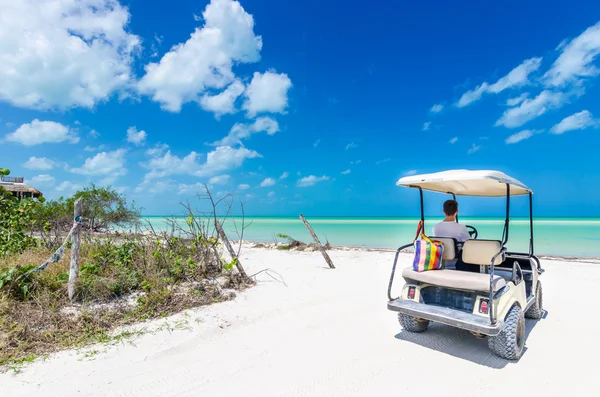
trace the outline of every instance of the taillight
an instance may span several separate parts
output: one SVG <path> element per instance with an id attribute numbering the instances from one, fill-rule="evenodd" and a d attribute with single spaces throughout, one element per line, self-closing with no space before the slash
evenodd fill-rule
<path id="1" fill-rule="evenodd" d="M 487 314 L 489 309 L 489 301 L 487 300 L 483 300 L 483 298 L 480 302 L 479 312 Z"/>
<path id="2" fill-rule="evenodd" d="M 414 299 L 415 295 L 415 287 L 409 287 L 408 294 L 408 298 L 410 299 Z"/>

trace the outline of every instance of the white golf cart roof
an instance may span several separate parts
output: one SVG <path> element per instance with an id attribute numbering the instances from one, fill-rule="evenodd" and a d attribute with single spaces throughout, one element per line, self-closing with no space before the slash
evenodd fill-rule
<path id="1" fill-rule="evenodd" d="M 507 192 L 506 184 L 510 184 L 510 192 L 511 196 L 522 195 L 528 194 L 532 192 L 527 186 L 515 179 L 508 176 L 502 172 L 490 170 L 451 170 L 441 172 L 426 174 L 407 176 L 398 180 L 397 185 L 408 187 L 419 187 L 425 190 L 453 194 L 460 196 L 468 196 L 499 197 L 506 196 Z"/>

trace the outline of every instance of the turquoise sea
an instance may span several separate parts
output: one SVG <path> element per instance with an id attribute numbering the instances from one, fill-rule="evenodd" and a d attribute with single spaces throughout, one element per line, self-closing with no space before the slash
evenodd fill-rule
<path id="1" fill-rule="evenodd" d="M 413 241 L 419 218 L 370 217 L 306 217 L 323 243 L 327 240 L 333 245 L 380 248 L 395 248 Z M 534 231 L 535 253 L 539 255 L 595 258 L 600 258 L 600 218 L 534 218 Z M 256 217 L 246 216 L 247 227 L 244 236 L 245 240 L 261 242 L 283 241 L 275 235 L 282 233 L 304 242 L 312 241 L 308 232 L 298 217 Z M 512 218 L 510 225 L 508 249 L 514 252 L 527 252 L 529 243 L 529 220 L 524 218 Z M 504 219 L 500 218 L 465 218 L 460 219 L 461 223 L 471 225 L 477 228 L 481 239 L 501 239 Z M 158 230 L 167 230 L 167 224 L 164 217 L 151 216 L 143 219 Z M 233 239 L 236 235 L 234 226 L 231 220 L 225 223 L 225 230 Z M 442 218 L 427 218 L 426 223 L 426 232 L 431 234 L 431 227 Z M 178 218 L 178 223 L 185 224 L 185 218 Z M 238 224 L 241 219 L 235 218 Z"/>

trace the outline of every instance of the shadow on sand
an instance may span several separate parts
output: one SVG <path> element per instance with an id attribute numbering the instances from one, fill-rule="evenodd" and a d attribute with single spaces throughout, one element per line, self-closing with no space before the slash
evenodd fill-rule
<path id="1" fill-rule="evenodd" d="M 395 336 L 397 339 L 417 344 L 426 348 L 444 353 L 465 360 L 481 365 L 496 369 L 501 369 L 510 363 L 516 363 L 501 358 L 495 355 L 489 350 L 487 338 L 483 339 L 478 339 L 467 331 L 436 323 L 431 323 L 428 329 L 422 333 L 411 333 L 403 330 Z M 530 334 L 539 321 L 543 321 L 547 316 L 548 312 L 544 311 L 542 320 L 536 320 L 526 319 L 526 344 Z M 524 347 L 523 356 L 527 351 L 527 346 Z"/>

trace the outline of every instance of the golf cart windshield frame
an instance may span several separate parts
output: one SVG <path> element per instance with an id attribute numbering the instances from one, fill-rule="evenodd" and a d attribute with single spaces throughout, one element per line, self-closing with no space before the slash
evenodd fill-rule
<path id="1" fill-rule="evenodd" d="M 491 324 L 496 324 L 497 320 L 494 315 L 493 309 L 494 291 L 493 285 L 494 279 L 494 264 L 498 256 L 504 256 L 507 254 L 518 254 L 516 253 L 508 253 L 506 247 L 509 236 L 511 187 L 510 183 L 505 183 L 506 187 L 506 213 L 500 251 L 493 256 L 490 263 L 489 313 L 489 316 Z M 533 227 L 533 215 L 532 192 L 529 191 L 530 233 L 529 253 L 526 256 L 535 260 L 539 269 L 540 265 L 539 260 L 535 257 L 534 252 Z M 388 287 L 388 298 L 390 302 L 394 300 L 391 295 L 391 291 L 395 273 L 395 270 L 400 252 L 405 249 L 413 246 L 414 242 L 400 247 L 396 252 L 394 262 Z M 410 185 L 406 187 L 418 189 L 420 197 L 421 227 L 420 231 L 425 229 L 424 198 L 422 186 L 414 186 Z M 452 195 L 455 201 L 457 196 L 452 192 L 446 192 Z"/>

